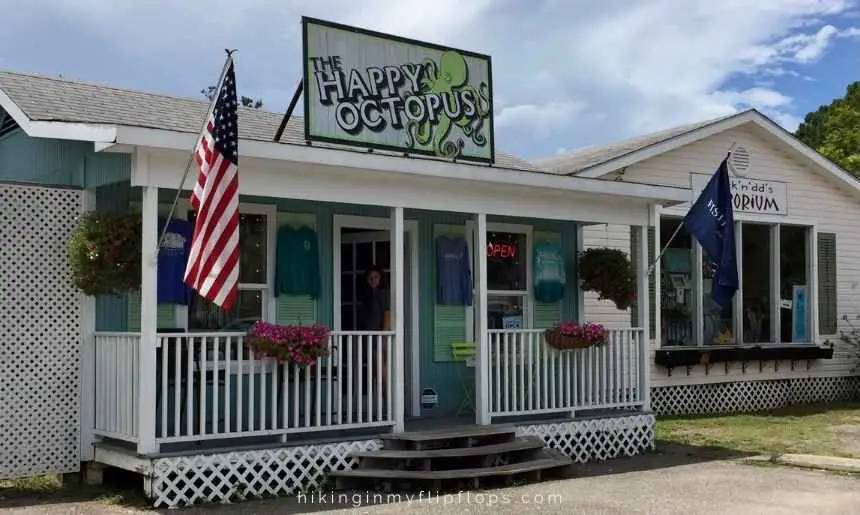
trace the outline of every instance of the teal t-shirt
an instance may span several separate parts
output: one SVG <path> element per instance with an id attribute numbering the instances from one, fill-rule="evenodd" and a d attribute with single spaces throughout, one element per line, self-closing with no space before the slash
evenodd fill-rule
<path id="1" fill-rule="evenodd" d="M 297 230 L 289 226 L 284 226 L 278 229 L 276 253 L 275 295 L 307 295 L 315 299 L 319 297 L 321 288 L 320 281 L 319 251 L 316 232 L 305 225 Z"/>
<path id="2" fill-rule="evenodd" d="M 542 243 L 534 246 L 534 267 L 535 299 L 539 302 L 551 303 L 559 301 L 564 295 L 564 289 L 566 278 L 564 259 L 560 245 L 553 243 Z"/>

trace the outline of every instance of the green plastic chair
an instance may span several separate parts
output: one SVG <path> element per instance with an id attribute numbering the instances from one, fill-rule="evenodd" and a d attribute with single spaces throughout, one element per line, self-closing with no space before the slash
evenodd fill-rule
<path id="1" fill-rule="evenodd" d="M 476 342 L 451 342 L 451 350 L 454 361 L 462 361 L 466 363 L 468 367 L 474 367 L 474 359 L 476 351 Z M 475 389 L 474 380 L 474 376 L 463 381 L 462 385 L 463 395 L 460 405 L 457 411 L 458 416 L 464 413 L 474 413 L 475 405 L 474 393 Z"/>

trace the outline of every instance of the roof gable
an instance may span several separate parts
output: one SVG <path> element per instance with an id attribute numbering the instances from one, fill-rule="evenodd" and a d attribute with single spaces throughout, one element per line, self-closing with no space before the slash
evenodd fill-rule
<path id="1" fill-rule="evenodd" d="M 554 173 L 589 178 L 599 178 L 634 164 L 657 156 L 711 136 L 745 124 L 753 124 L 764 132 L 776 144 L 784 150 L 813 166 L 838 185 L 860 197 L 860 182 L 852 175 L 808 146 L 775 122 L 755 109 L 751 109 L 732 115 L 695 124 L 678 127 L 590 150 L 586 149 L 537 161 L 543 168 Z"/>

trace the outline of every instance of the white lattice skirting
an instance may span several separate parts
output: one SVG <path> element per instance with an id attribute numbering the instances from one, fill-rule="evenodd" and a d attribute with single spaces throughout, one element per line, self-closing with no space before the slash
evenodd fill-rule
<path id="1" fill-rule="evenodd" d="M 380 439 L 354 441 L 271 449 L 163 458 L 156 459 L 153 464 L 152 497 L 156 508 L 169 508 L 209 502 L 226 502 L 293 494 L 318 487 L 324 482 L 326 474 L 331 471 L 349 469 L 355 466 L 356 460 L 350 457 L 352 453 L 379 449 L 383 445 Z"/>
<path id="2" fill-rule="evenodd" d="M 188 456 L 159 458 L 153 461 L 151 494 L 155 508 L 170 508 L 210 502 L 222 503 L 257 498 L 290 495 L 322 486 L 327 472 L 353 468 L 357 462 L 349 455 L 355 452 L 381 449 L 381 440 L 373 439 L 265 450 L 257 450 Z M 638 414 L 608 418 L 518 426 L 518 435 L 539 435 L 551 446 L 570 456 L 577 462 L 598 461 L 637 454 L 654 446 L 654 416 Z"/>
<path id="3" fill-rule="evenodd" d="M 813 403 L 842 401 L 860 398 L 860 377 L 813 377 L 805 378 L 684 385 L 654 387 L 651 391 L 652 410 L 659 415 L 692 415 L 749 412 L 768 410 L 787 406 Z"/>
<path id="4" fill-rule="evenodd" d="M 603 461 L 624 456 L 632 456 L 654 447 L 654 416 L 650 414 L 637 414 L 633 415 L 537 424 L 519 426 L 517 431 L 520 436 L 534 435 L 543 438 L 547 445 L 569 456 L 576 462 Z"/>

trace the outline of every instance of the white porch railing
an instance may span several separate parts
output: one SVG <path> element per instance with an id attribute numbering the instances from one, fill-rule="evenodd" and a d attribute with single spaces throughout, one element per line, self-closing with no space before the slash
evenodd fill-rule
<path id="1" fill-rule="evenodd" d="M 139 381 L 138 350 L 141 335 L 132 333 L 96 333 L 95 338 L 95 378 L 94 434 L 133 442 L 137 442 Z"/>
<path id="2" fill-rule="evenodd" d="M 156 376 L 155 440 L 157 444 L 177 442 L 246 437 L 393 425 L 392 368 L 393 332 L 333 332 L 328 342 L 330 353 L 311 366 L 280 365 L 255 355 L 245 343 L 243 333 L 215 333 L 164 333 L 158 335 L 156 350 L 156 369 L 148 372 Z M 128 378 L 137 377 L 137 349 L 140 339 L 137 334 L 101 333 L 96 336 L 96 375 L 105 379 L 104 383 L 97 381 L 95 434 L 136 441 L 138 390 L 121 385 Z M 116 393 L 99 387 L 113 383 Z"/>
<path id="3" fill-rule="evenodd" d="M 545 343 L 544 329 L 489 330 L 489 407 L 490 417 L 514 416 L 563 412 L 570 413 L 580 410 L 611 409 L 644 406 L 643 380 L 647 365 L 644 333 L 642 329 L 611 329 L 608 342 L 604 345 L 582 349 L 558 350 Z"/>

